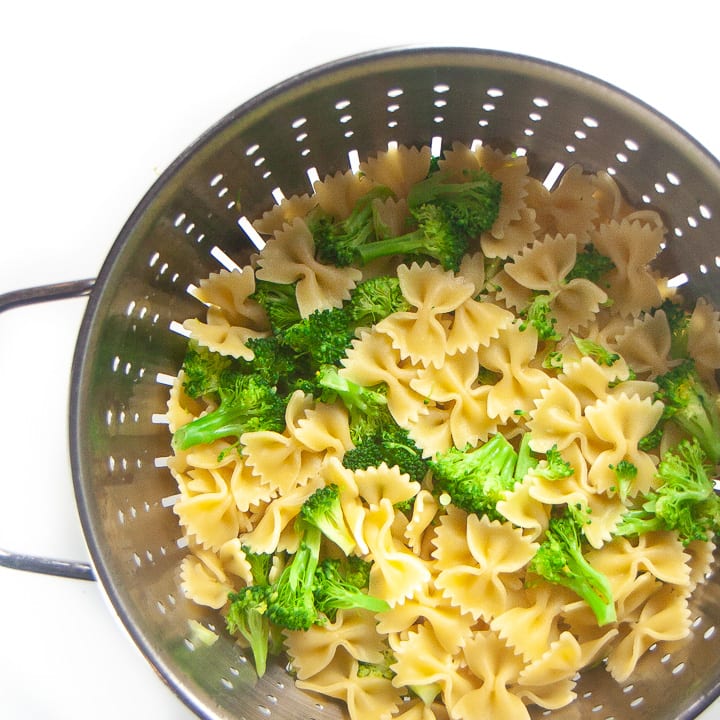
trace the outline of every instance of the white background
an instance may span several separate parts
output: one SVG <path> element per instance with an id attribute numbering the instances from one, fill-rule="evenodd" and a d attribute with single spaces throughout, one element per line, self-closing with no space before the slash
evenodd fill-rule
<path id="1" fill-rule="evenodd" d="M 479 2 L 405 3 L 369 0 L 359 3 L 207 0 L 203 2 L 130 0 L 120 3 L 28 1 L 4 4 L 0 14 L 0 293 L 28 286 L 94 276 L 128 214 L 163 169 L 203 131 L 231 109 L 271 85 L 312 66 L 350 54 L 384 47 L 424 44 L 477 46 L 523 53 L 573 66 L 632 92 L 684 127 L 716 155 L 720 155 L 720 95 L 717 91 L 718 35 L 706 2 Z M 156 676 L 126 636 L 95 584 L 0 570 L 0 714 L 5 720 L 151 717 L 155 720 L 186 720 L 190 714 Z M 67 456 L 67 397 L 70 360 L 85 301 L 75 300 L 49 306 L 20 310 L 0 316 L 0 386 L 2 390 L 0 482 L 0 547 L 83 560 L 87 554 L 77 520 Z M 720 719 L 719 702 L 702 719 Z"/>

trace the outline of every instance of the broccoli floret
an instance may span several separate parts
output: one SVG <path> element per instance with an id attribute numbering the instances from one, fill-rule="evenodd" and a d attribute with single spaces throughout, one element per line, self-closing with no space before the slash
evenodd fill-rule
<path id="1" fill-rule="evenodd" d="M 592 358 L 598 364 L 610 367 L 621 358 L 618 354 L 612 352 L 595 341 L 588 338 L 581 338 L 573 334 L 572 336 L 576 346 L 583 355 Z"/>
<path id="2" fill-rule="evenodd" d="M 364 265 L 379 258 L 397 255 L 406 257 L 423 256 L 436 260 L 447 270 L 458 271 L 461 260 L 468 248 L 468 239 L 453 226 L 444 209 L 439 205 L 427 204 L 415 210 L 413 216 L 417 224 L 417 228 L 403 235 L 374 241 L 357 247 L 356 250 L 359 262 Z"/>
<path id="3" fill-rule="evenodd" d="M 349 555 L 341 560 L 341 573 L 347 582 L 359 589 L 367 589 L 369 585 L 370 571 L 372 566 L 372 562 L 368 561 L 357 555 Z"/>
<path id="4" fill-rule="evenodd" d="M 584 247 L 582 252 L 577 253 L 575 265 L 564 278 L 565 283 L 577 278 L 583 278 L 597 284 L 601 277 L 616 267 L 611 259 L 601 254 L 592 243 L 588 243 Z"/>
<path id="5" fill-rule="evenodd" d="M 356 252 L 358 247 L 373 241 L 384 234 L 385 229 L 381 225 L 374 206 L 374 200 L 384 200 L 395 195 L 387 186 L 378 185 L 358 199 L 348 217 L 338 221 L 321 212 L 310 217 L 309 226 L 314 239 L 316 256 L 320 262 L 343 267 L 353 264 L 357 259 Z"/>
<path id="6" fill-rule="evenodd" d="M 365 439 L 379 435 L 387 424 L 393 420 L 387 408 L 387 399 L 384 386 L 376 387 L 365 387 L 341 375 L 337 366 L 325 364 L 317 372 L 316 381 L 320 399 L 324 402 L 331 403 L 339 400 L 345 407 L 349 413 L 350 437 L 354 444 L 359 444 Z"/>
<path id="7" fill-rule="evenodd" d="M 296 297 L 296 287 L 294 283 L 285 284 L 273 282 L 256 278 L 255 290 L 249 297 L 261 305 L 266 312 L 271 327 L 274 332 L 281 332 L 302 319 Z"/>
<path id="8" fill-rule="evenodd" d="M 539 340 L 552 341 L 556 342 L 562 339 L 562 335 L 556 331 L 555 327 L 557 320 L 552 314 L 550 304 L 553 298 L 550 294 L 546 293 L 538 292 L 533 297 L 529 305 L 518 314 L 522 320 L 519 326 L 520 331 L 524 331 L 529 327 L 534 327 L 538 334 Z"/>
<path id="9" fill-rule="evenodd" d="M 649 453 L 658 448 L 663 436 L 665 428 L 665 422 L 661 419 L 652 431 L 640 439 L 638 443 L 638 448 L 644 452 Z"/>
<path id="10" fill-rule="evenodd" d="M 654 397 L 665 405 L 661 419 L 665 422 L 672 422 L 692 437 L 696 438 L 707 457 L 714 465 L 720 461 L 720 416 L 714 399 L 704 385 L 696 369 L 694 361 L 688 358 L 656 379 L 659 388 Z"/>
<path id="11" fill-rule="evenodd" d="M 253 585 L 268 585 L 270 572 L 273 562 L 273 555 L 269 553 L 257 553 L 253 551 L 248 546 L 244 545 L 241 548 L 250 567 L 253 581 Z"/>
<path id="12" fill-rule="evenodd" d="M 627 499 L 630 490 L 637 476 L 638 470 L 637 466 L 624 458 L 615 465 L 609 465 L 610 469 L 614 471 L 616 476 L 616 490 L 623 503 Z"/>
<path id="13" fill-rule="evenodd" d="M 268 382 L 254 376 L 240 373 L 227 373 L 223 379 L 223 383 L 217 390 L 220 402 L 217 408 L 177 429 L 173 437 L 173 445 L 182 451 L 199 444 L 211 443 L 216 440 L 231 437 L 238 441 L 243 433 L 252 431 L 269 430 L 280 432 L 285 428 L 285 401 Z"/>
<path id="14" fill-rule="evenodd" d="M 340 499 L 340 492 L 337 485 L 330 484 L 315 491 L 302 505 L 300 509 L 300 516 L 307 525 L 311 525 L 320 530 L 322 534 L 341 548 L 347 556 L 354 550 L 356 543 L 348 527 L 343 514 Z"/>
<path id="15" fill-rule="evenodd" d="M 200 345 L 191 338 L 188 343 L 182 366 L 184 376 L 183 387 L 186 394 L 193 399 L 215 394 L 223 383 L 223 376 L 233 367 L 233 359 Z"/>
<path id="16" fill-rule="evenodd" d="M 354 328 L 344 308 L 331 308 L 322 310 L 317 310 L 290 326 L 278 336 L 280 343 L 292 349 L 297 355 L 307 357 L 316 369 L 325 364 L 336 364 L 344 356 L 354 336 Z"/>
<path id="17" fill-rule="evenodd" d="M 389 467 L 398 467 L 401 473 L 406 473 L 412 481 L 421 482 L 425 477 L 429 468 L 428 461 L 423 456 L 422 451 L 409 436 L 408 431 L 397 424 L 388 411 L 384 422 L 375 434 L 364 437 L 356 446 L 345 453 L 342 462 L 345 467 L 352 470 L 365 469 L 372 467 L 377 467 L 384 463 Z"/>
<path id="18" fill-rule="evenodd" d="M 397 424 L 388 408 L 384 385 L 377 387 L 364 387 L 341 375 L 336 366 L 323 366 L 316 376 L 320 399 L 325 402 L 340 401 L 348 411 L 350 436 L 354 446 L 344 454 L 342 463 L 345 467 L 352 470 L 376 467 L 385 462 L 388 467 L 398 466 L 402 473 L 407 473 L 412 480 L 421 481 L 427 473 L 428 465 L 421 451 L 409 436 L 408 431 Z"/>
<path id="19" fill-rule="evenodd" d="M 485 170 L 470 171 L 465 169 L 462 182 L 454 182 L 443 172 L 432 173 L 425 180 L 414 184 L 408 195 L 408 206 L 413 213 L 429 204 L 441 208 L 453 228 L 461 235 L 470 239 L 475 238 L 492 227 L 498 215 L 502 194 L 502 185 Z"/>
<path id="20" fill-rule="evenodd" d="M 319 529 L 298 519 L 295 524 L 295 529 L 300 535 L 298 549 L 284 568 L 274 584 L 270 586 L 267 596 L 267 615 L 273 624 L 289 630 L 307 630 L 314 624 L 322 624 L 323 618 L 315 606 L 313 590 L 315 572 L 318 566 L 322 535 Z"/>
<path id="21" fill-rule="evenodd" d="M 513 447 L 503 435 L 497 434 L 478 448 L 462 450 L 454 447 L 437 455 L 429 462 L 433 475 L 435 493 L 447 493 L 455 506 L 480 516 L 486 515 L 491 519 L 503 519 L 496 507 L 497 503 L 504 498 L 504 494 L 514 486 L 517 454 Z"/>
<path id="22" fill-rule="evenodd" d="M 247 347 L 253 351 L 254 356 L 252 360 L 239 359 L 236 364 L 239 372 L 256 375 L 277 388 L 278 392 L 287 393 L 290 384 L 294 379 L 310 373 L 305 357 L 299 355 L 290 347 L 282 343 L 276 334 L 265 337 L 250 338 L 244 342 Z"/>
<path id="23" fill-rule="evenodd" d="M 249 585 L 236 592 L 230 593 L 228 597 L 230 603 L 226 618 L 226 626 L 229 632 L 234 635 L 242 635 L 249 644 L 253 657 L 257 676 L 261 677 L 265 674 L 270 644 L 271 626 L 267 615 L 269 586 L 265 585 Z"/>
<path id="24" fill-rule="evenodd" d="M 534 473 L 540 477 L 549 480 L 556 480 L 571 476 L 574 472 L 572 465 L 562 457 L 561 453 L 557 450 L 557 445 L 553 445 L 546 453 L 545 458 L 545 462 L 540 464 L 534 469 Z"/>
<path id="25" fill-rule="evenodd" d="M 662 310 L 666 317 L 670 330 L 671 343 L 670 348 L 670 356 L 677 359 L 688 357 L 688 332 L 691 315 L 683 306 L 667 297 L 655 311 Z"/>
<path id="26" fill-rule="evenodd" d="M 347 220 L 340 223 L 325 222 L 311 223 L 319 260 L 342 266 L 358 263 L 363 265 L 379 258 L 397 255 L 407 257 L 422 256 L 436 260 L 446 269 L 456 271 L 467 249 L 469 240 L 492 226 L 498 214 L 501 196 L 501 184 L 484 171 L 466 174 L 466 182 L 449 182 L 441 172 L 432 173 L 423 181 L 414 185 L 408 196 L 408 207 L 416 228 L 400 236 L 387 237 L 386 232 L 377 232 L 377 223 L 371 200 L 366 196 L 360 199 Z"/>
<path id="27" fill-rule="evenodd" d="M 347 308 L 347 312 L 355 327 L 373 326 L 392 313 L 409 310 L 411 306 L 401 292 L 399 278 L 390 276 L 380 276 L 360 282 L 353 291 Z"/>
<path id="28" fill-rule="evenodd" d="M 315 572 L 314 587 L 314 592 L 316 607 L 332 621 L 336 618 L 337 609 L 364 609 L 374 613 L 378 613 L 388 610 L 390 606 L 386 601 L 363 592 L 361 588 L 351 583 L 341 572 L 341 561 L 328 558 L 321 562 Z"/>
<path id="29" fill-rule="evenodd" d="M 665 452 L 658 466 L 656 475 L 660 483 L 657 488 L 644 495 L 641 504 L 624 515 L 614 534 L 621 536 L 635 536 L 658 530 L 674 530 L 685 545 L 695 540 L 706 540 L 709 533 L 716 534 L 720 529 L 720 498 L 716 493 L 704 452 L 696 439 L 682 441 L 672 449 Z"/>
<path id="30" fill-rule="evenodd" d="M 593 568 L 584 556 L 582 550 L 582 522 L 580 514 L 568 507 L 562 515 L 551 518 L 543 540 L 529 565 L 529 569 L 549 582 L 563 586 L 571 590 L 584 600 L 594 613 L 600 626 L 613 622 L 617 619 L 609 580 L 605 575 Z"/>

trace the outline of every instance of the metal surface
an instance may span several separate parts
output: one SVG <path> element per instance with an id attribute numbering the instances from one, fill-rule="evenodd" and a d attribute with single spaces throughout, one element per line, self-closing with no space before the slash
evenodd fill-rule
<path id="1" fill-rule="evenodd" d="M 460 49 L 411 49 L 353 57 L 291 79 L 237 109 L 199 139 L 168 168 L 128 220 L 100 272 L 84 318 L 74 360 L 70 420 L 71 457 L 79 511 L 96 572 L 118 614 L 139 647 L 177 694 L 201 717 L 258 720 L 266 718 L 341 718 L 340 708 L 297 691 L 282 667 L 276 666 L 258 683 L 234 641 L 224 636 L 210 649 L 193 645 L 187 621 L 194 618 L 213 628 L 219 618 L 185 601 L 178 589 L 178 566 L 184 552 L 175 516 L 162 500 L 177 491 L 162 461 L 169 453 L 169 432 L 160 421 L 167 401 L 167 377 L 177 373 L 186 339 L 174 331 L 174 324 L 202 310 L 185 289 L 231 259 L 242 265 L 256 248 L 246 224 L 271 206 L 278 189 L 286 196 L 310 191 L 312 178 L 348 168 L 351 157 L 372 155 L 394 141 L 406 144 L 481 140 L 507 150 L 524 149 L 533 175 L 541 178 L 557 164 L 580 163 L 588 170 L 610 170 L 634 203 L 659 209 L 670 228 L 670 240 L 661 260 L 662 270 L 678 277 L 687 296 L 706 294 L 719 305 L 720 168 L 714 158 L 676 126 L 627 94 L 581 73 L 516 55 Z M 712 581 L 698 592 L 693 604 L 693 637 L 668 653 L 659 649 L 645 656 L 632 683 L 620 688 L 602 669 L 585 673 L 578 686 L 578 702 L 551 715 L 555 718 L 626 718 L 632 713 L 664 720 L 693 718 L 720 693 L 720 635 L 714 629 L 720 617 L 720 585 Z"/>

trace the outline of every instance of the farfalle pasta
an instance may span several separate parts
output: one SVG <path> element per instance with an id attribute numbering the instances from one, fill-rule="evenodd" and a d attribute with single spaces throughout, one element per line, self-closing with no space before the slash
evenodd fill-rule
<path id="1" fill-rule="evenodd" d="M 444 317 L 465 303 L 473 294 L 475 286 L 452 273 L 429 263 L 419 266 L 415 263 L 408 267 L 403 265 L 398 268 L 397 273 L 402 294 L 412 306 L 412 310 L 393 313 L 378 323 L 377 330 L 391 338 L 393 347 L 399 351 L 401 359 L 425 366 L 439 366 L 447 353 L 448 331 L 444 324 Z"/>
<path id="2" fill-rule="evenodd" d="M 570 279 L 566 277 L 575 266 L 577 258 L 578 239 L 575 234 L 560 235 L 546 235 L 544 239 L 535 241 L 512 258 L 504 267 L 505 273 L 517 284 L 534 293 L 547 294 L 549 306 L 556 321 L 556 330 L 564 335 L 571 331 L 575 332 L 591 323 L 608 297 L 605 291 L 586 278 L 578 277 Z"/>
<path id="3" fill-rule="evenodd" d="M 624 218 L 621 222 L 611 221 L 599 227 L 592 237 L 593 244 L 613 261 L 614 267 L 607 275 L 608 295 L 613 301 L 613 312 L 624 317 L 629 316 L 634 317 L 661 304 L 661 295 L 656 279 L 648 269 L 648 265 L 659 253 L 664 237 L 663 227 L 657 224 Z"/>
<path id="4" fill-rule="evenodd" d="M 652 264 L 665 245 L 666 228 L 653 208 L 633 206 L 612 175 L 572 165 L 550 189 L 532 174 L 532 158 L 483 145 L 454 142 L 436 159 L 428 147 L 394 147 L 361 160 L 358 171 L 340 170 L 314 182 L 312 193 L 281 198 L 252 223 L 266 243 L 242 269 L 210 274 L 192 290 L 206 314 L 184 320 L 190 349 L 169 390 L 166 420 L 174 441 L 167 465 L 178 487 L 170 503 L 188 549 L 177 574 L 186 598 L 229 618 L 240 597 L 262 597 L 253 610 L 281 647 L 299 689 L 343 702 L 349 719 L 418 720 L 530 719 L 533 705 L 549 712 L 574 702 L 579 675 L 591 666 L 603 667 L 619 683 L 631 681 L 638 663 L 655 643 L 682 641 L 692 628 L 688 601 L 714 570 L 715 526 L 669 527 L 648 516 L 665 484 L 663 473 L 693 437 L 668 411 L 664 377 L 691 364 L 717 404 L 716 370 L 720 369 L 720 314 L 702 297 L 689 307 Z M 469 232 L 464 213 L 425 194 L 446 234 L 462 244 L 451 261 L 435 248 L 387 255 L 364 264 L 357 250 L 328 242 L 371 243 L 428 230 L 417 202 L 416 188 L 426 180 L 460 186 L 480 179 L 501 190 L 499 204 L 482 230 Z M 598 579 L 594 599 L 542 565 L 568 518 L 588 572 Z M 494 438 L 501 438 L 509 462 L 474 466 L 472 480 L 449 483 L 442 461 L 482 457 Z M 175 441 L 182 428 L 221 416 L 218 434 L 186 447 Z M 354 593 L 340 601 L 324 584 L 330 576 Z M 298 607 L 278 609 L 291 577 Z M 228 622 L 241 647 L 253 653 L 253 641 Z M 309 330 L 308 318 L 324 322 L 321 332 Z M 475 505 L 481 476 L 484 506 Z M 632 530 L 638 515 L 648 526 Z M 331 508 L 320 522 L 317 507 Z"/>
<path id="5" fill-rule="evenodd" d="M 300 315 L 306 316 L 316 310 L 337 307 L 349 298 L 350 291 L 361 277 L 361 272 L 353 268 L 338 268 L 319 262 L 315 257 L 315 251 L 312 234 L 302 218 L 295 218 L 290 224 L 285 225 L 268 240 L 259 257 L 256 275 L 258 279 L 281 284 L 293 283 Z"/>

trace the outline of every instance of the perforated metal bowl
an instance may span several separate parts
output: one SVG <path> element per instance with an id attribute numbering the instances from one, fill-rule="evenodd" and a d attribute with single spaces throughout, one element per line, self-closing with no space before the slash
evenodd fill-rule
<path id="1" fill-rule="evenodd" d="M 258 243 L 248 224 L 272 205 L 280 190 L 285 196 L 310 191 L 313 178 L 349 168 L 352 162 L 386 148 L 389 143 L 446 145 L 455 140 L 469 143 L 476 138 L 507 151 L 523 148 L 536 178 L 578 161 L 588 170 L 607 170 L 615 175 L 633 203 L 659 209 L 670 228 L 669 242 L 659 261 L 661 269 L 681 282 L 690 296 L 706 295 L 720 305 L 720 167 L 715 159 L 677 126 L 624 92 L 576 71 L 521 56 L 476 50 L 415 48 L 374 53 L 342 60 L 290 79 L 237 108 L 188 148 L 150 189 L 117 238 L 91 292 L 76 351 L 71 390 L 71 455 L 78 504 L 95 571 L 123 623 L 159 674 L 200 717 L 263 720 L 267 718 L 341 719 L 342 709 L 299 692 L 279 663 L 258 683 L 235 643 L 224 635 L 210 648 L 193 645 L 188 619 L 218 627 L 218 616 L 186 602 L 178 588 L 178 567 L 184 554 L 177 519 L 162 500 L 177 491 L 163 460 L 169 453 L 169 432 L 161 420 L 167 404 L 167 378 L 177 372 L 186 342 L 173 326 L 199 310 L 186 288 L 231 261 L 243 265 Z M 690 641 L 647 653 L 630 684 L 618 686 L 602 668 L 590 671 L 579 681 L 577 702 L 559 712 L 536 712 L 536 717 L 616 719 L 651 717 L 660 720 L 692 718 L 720 694 L 720 584 L 713 580 L 699 590 L 693 602 L 693 632 Z"/>

